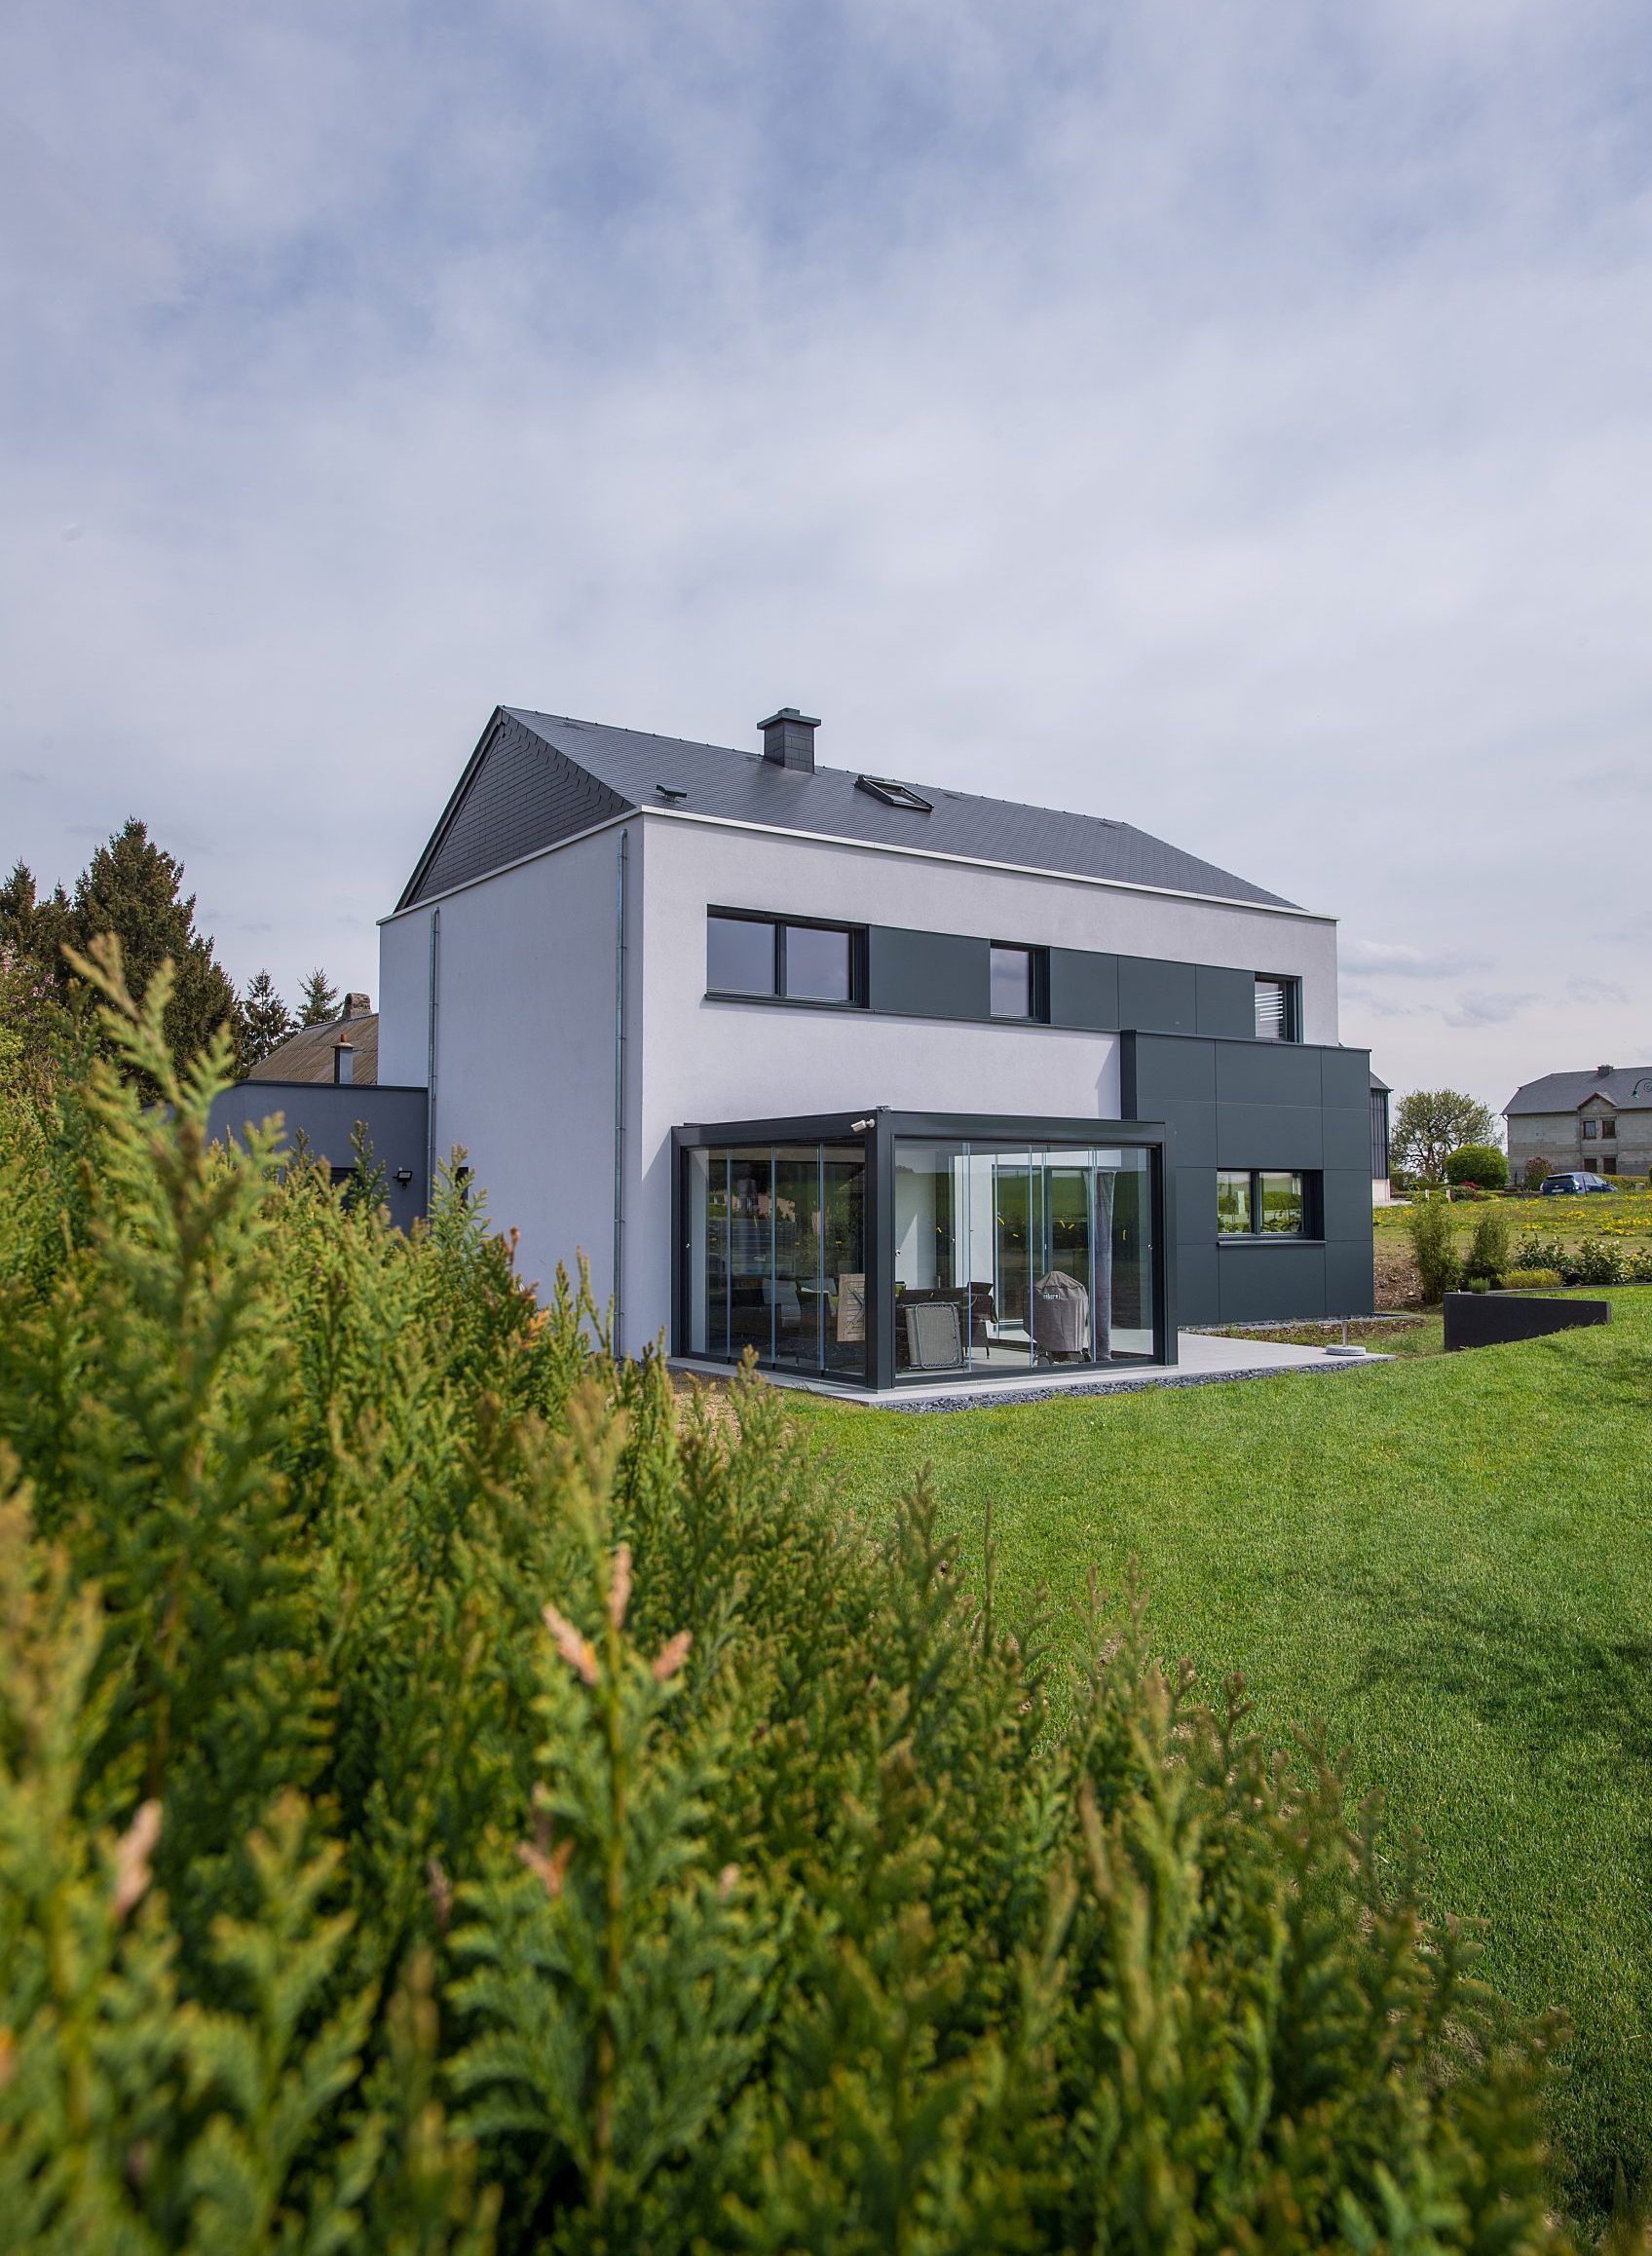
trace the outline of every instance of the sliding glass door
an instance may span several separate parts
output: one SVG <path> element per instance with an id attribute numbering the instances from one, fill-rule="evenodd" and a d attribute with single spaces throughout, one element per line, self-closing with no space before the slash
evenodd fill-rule
<path id="1" fill-rule="evenodd" d="M 687 1152 L 687 1335 L 690 1354 L 735 1362 L 750 1347 L 765 1366 L 813 1374 L 864 1379 L 866 1359 L 865 1154 L 861 1147 L 802 1143 L 706 1147 Z"/>
<path id="2" fill-rule="evenodd" d="M 1011 1372 L 1153 1357 L 1154 1349 L 1153 1156 L 1145 1148 L 986 1148 L 971 1141 L 898 1139 L 895 1149 L 895 1361 L 897 1377 L 941 1371 Z"/>

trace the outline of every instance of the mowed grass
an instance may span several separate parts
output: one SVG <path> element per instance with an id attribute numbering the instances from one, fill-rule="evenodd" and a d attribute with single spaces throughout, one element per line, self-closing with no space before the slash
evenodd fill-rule
<path id="1" fill-rule="evenodd" d="M 1354 1788 L 1383 1795 L 1390 1853 L 1414 1830 L 1430 1907 L 1483 1920 L 1489 1977 L 1526 2012 L 1563 2008 L 1575 2031 L 1554 2096 L 1556 2165 L 1570 2203 L 1597 2215 L 1621 2162 L 1630 2188 L 1652 2188 L 1652 1290 L 1614 1292 L 1610 1326 L 1543 1341 L 1344 1372 L 925 1415 L 800 1400 L 797 1416 L 830 1452 L 844 1504 L 877 1523 L 925 1464 L 977 1577 L 984 1513 L 993 1504 L 1003 1602 L 1029 1604 L 1043 1584 L 1072 1636 L 1090 1563 L 1116 1589 L 1139 1559 L 1156 1645 L 1168 1660 L 1190 1655 L 1213 1694 L 1229 1672 L 1242 1672 L 1270 1736 L 1323 1717 L 1348 1755 Z"/>

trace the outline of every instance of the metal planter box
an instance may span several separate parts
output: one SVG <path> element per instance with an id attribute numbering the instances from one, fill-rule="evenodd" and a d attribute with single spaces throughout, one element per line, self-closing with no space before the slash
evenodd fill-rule
<path id="1" fill-rule="evenodd" d="M 1457 1290 L 1445 1295 L 1445 1345 L 1447 1352 L 1544 1336 L 1576 1327 L 1606 1324 L 1611 1309 L 1605 1300 L 1555 1299 L 1503 1292 L 1475 1293 Z"/>

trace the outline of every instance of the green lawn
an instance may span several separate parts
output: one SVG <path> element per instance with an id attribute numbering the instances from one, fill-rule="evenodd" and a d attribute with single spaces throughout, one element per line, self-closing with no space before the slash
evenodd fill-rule
<path id="1" fill-rule="evenodd" d="M 1065 1610 L 1076 1603 L 1092 1560 L 1115 1586 L 1139 1556 L 1163 1654 L 1191 1656 L 1210 1684 L 1242 1670 L 1272 1733 L 1322 1716 L 1350 1750 L 1355 1786 L 1384 1794 L 1392 1839 L 1414 1827 L 1432 1905 L 1484 1920 L 1490 1976 L 1524 2009 L 1565 2008 L 1576 2032 L 1554 2104 L 1558 2160 L 1572 2198 L 1587 2209 L 1608 2196 L 1618 2159 L 1631 2186 L 1652 2187 L 1652 1290 L 1617 1291 L 1608 1328 L 1457 1357 L 1414 1355 L 1378 1369 L 923 1416 L 803 1400 L 797 1414 L 832 1452 L 845 1503 L 878 1522 L 899 1486 L 927 1463 L 968 1553 L 977 1559 L 984 1506 L 995 1504 L 1005 1598 L 1027 1600 L 1041 1583 Z"/>

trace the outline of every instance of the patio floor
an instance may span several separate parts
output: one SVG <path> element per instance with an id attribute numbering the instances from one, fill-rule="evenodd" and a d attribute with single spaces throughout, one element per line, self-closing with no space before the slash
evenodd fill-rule
<path id="1" fill-rule="evenodd" d="M 881 1409 L 902 1411 L 957 1410 L 1073 1395 L 1110 1394 L 1151 1387 L 1188 1386 L 1303 1372 L 1333 1372 L 1355 1370 L 1390 1360 L 1383 1355 L 1343 1356 L 1320 1347 L 1184 1332 L 1179 1334 L 1179 1361 L 1175 1366 L 1132 1364 L 1107 1370 L 1090 1367 L 1070 1372 L 1046 1371 L 995 1378 L 939 1376 L 882 1391 L 770 1369 L 762 1374 L 771 1383 Z M 727 1380 L 730 1366 L 673 1357 L 671 1370 Z"/>

